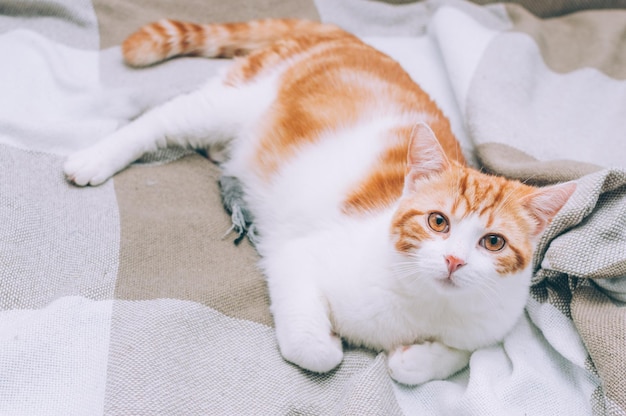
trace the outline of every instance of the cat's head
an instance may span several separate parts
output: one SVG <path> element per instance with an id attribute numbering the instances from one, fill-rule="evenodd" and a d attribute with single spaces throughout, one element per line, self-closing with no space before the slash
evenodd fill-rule
<path id="1" fill-rule="evenodd" d="M 532 187 L 516 181 L 485 174 L 448 160 L 433 133 L 426 125 L 420 124 L 415 129 L 408 152 L 408 163 L 403 194 L 391 224 L 391 233 L 394 246 L 403 259 L 400 269 L 407 275 L 424 280 L 446 293 L 477 291 L 486 294 L 494 291 L 501 282 L 513 279 L 524 280 L 513 286 L 527 287 L 530 281 L 532 255 L 540 235 L 573 193 L 576 187 L 573 182 L 542 188 Z"/>

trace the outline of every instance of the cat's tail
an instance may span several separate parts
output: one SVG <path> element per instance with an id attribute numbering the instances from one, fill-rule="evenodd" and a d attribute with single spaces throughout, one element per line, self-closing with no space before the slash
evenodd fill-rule
<path id="1" fill-rule="evenodd" d="M 264 47 L 276 41 L 296 34 L 311 33 L 326 33 L 339 30 L 336 26 L 327 25 L 312 21 L 296 19 L 274 19 L 254 20 L 243 23 L 200 24 L 164 19 L 144 26 L 125 40 L 122 45 L 122 52 L 125 60 L 129 65 L 137 67 L 147 66 L 173 57 L 185 55 L 228 58 L 246 54 L 256 49 Z"/>

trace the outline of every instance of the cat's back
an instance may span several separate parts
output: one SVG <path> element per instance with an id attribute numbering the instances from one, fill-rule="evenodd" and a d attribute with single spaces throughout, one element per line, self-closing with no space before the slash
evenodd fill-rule
<path id="1" fill-rule="evenodd" d="M 259 126 L 257 150 L 255 156 L 255 166 L 265 177 L 270 177 L 304 146 L 319 142 L 335 133 L 339 134 L 381 120 L 393 119 L 391 128 L 411 127 L 421 121 L 426 121 L 436 133 L 443 146 L 455 160 L 461 158 L 457 143 L 447 119 L 428 94 L 421 89 L 396 61 L 344 31 L 338 30 L 318 33 L 294 34 L 252 54 L 234 66 L 225 81 L 234 84 L 252 82 L 276 71 L 280 73 L 276 82 L 276 99 Z M 361 133 L 362 141 L 371 139 Z"/>
<path id="2" fill-rule="evenodd" d="M 318 33 L 293 34 L 251 54 L 234 65 L 224 81 L 236 87 L 267 81 L 274 83 L 275 99 L 254 126 L 254 140 L 246 142 L 239 158 L 232 166 L 239 165 L 238 172 L 256 184 L 250 188 L 276 191 L 272 198 L 289 199 L 287 205 L 300 205 L 322 215 L 328 215 L 322 206 L 336 213 L 377 210 L 390 206 L 401 194 L 405 174 L 407 149 L 413 129 L 418 122 L 429 123 L 452 160 L 462 160 L 462 155 L 447 119 L 431 98 L 411 78 L 396 61 L 340 29 L 325 29 Z"/>

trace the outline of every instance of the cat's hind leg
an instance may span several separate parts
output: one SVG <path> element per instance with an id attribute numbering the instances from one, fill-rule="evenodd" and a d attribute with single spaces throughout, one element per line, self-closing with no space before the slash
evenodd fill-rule
<path id="1" fill-rule="evenodd" d="M 257 91 L 252 87 L 234 87 L 223 84 L 220 78 L 215 78 L 200 89 L 188 94 L 182 95 L 148 111 L 131 122 L 92 146 L 70 155 L 64 165 L 64 171 L 68 179 L 81 186 L 88 185 L 99 185 L 140 157 L 145 153 L 172 145 L 187 147 L 205 147 L 210 144 L 227 140 L 237 135 L 242 126 L 260 115 L 267 106 L 272 97 Z"/>
<path id="2" fill-rule="evenodd" d="M 339 365 L 343 358 L 342 340 L 333 332 L 330 316 L 329 305 L 317 284 L 319 269 L 316 265 L 313 258 L 303 242 L 299 241 L 288 244 L 282 249 L 266 255 L 262 262 L 267 278 L 278 344 L 283 358 L 307 370 L 324 374 Z"/>
<path id="3" fill-rule="evenodd" d="M 389 353 L 388 360 L 388 366 L 391 377 L 400 383 L 408 385 L 417 385 L 428 381 L 445 379 L 462 369 L 468 365 L 471 352 L 455 349 L 438 342 L 425 342 L 422 343 L 399 347 Z"/>

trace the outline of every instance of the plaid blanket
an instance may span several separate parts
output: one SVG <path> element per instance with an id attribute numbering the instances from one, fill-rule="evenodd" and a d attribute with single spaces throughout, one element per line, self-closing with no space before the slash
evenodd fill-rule
<path id="1" fill-rule="evenodd" d="M 626 415 L 626 121 L 626 11 L 593 9 L 608 2 L 560 2 L 527 2 L 528 10 L 517 4 L 478 5 L 465 1 L 277 0 L 188 0 L 173 2 L 150 0 L 15 0 L 0 3 L 0 327 L 0 415 L 271 415 L 275 414 L 344 415 Z M 66 155 L 101 139 L 148 107 L 195 87 L 229 62 L 186 57 L 136 71 L 123 65 L 119 44 L 140 25 L 164 17 L 203 22 L 244 20 L 263 17 L 301 17 L 339 24 L 397 59 L 446 111 L 470 161 L 486 170 L 537 184 L 576 179 L 578 190 L 544 236 L 534 258 L 535 278 L 526 313 L 502 343 L 473 353 L 469 367 L 448 379 L 410 388 L 394 383 L 387 374 L 385 355 L 351 348 L 339 368 L 326 375 L 312 375 L 284 361 L 277 350 L 264 280 L 256 268 L 257 255 L 250 243 L 233 244 L 234 236 L 223 237 L 232 224 L 223 208 L 218 185 L 219 169 L 200 155 L 175 149 L 147 156 L 100 187 L 79 189 L 66 182 L 61 167 Z"/>

